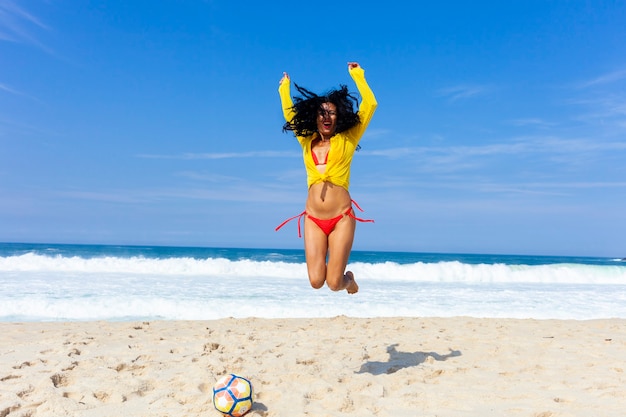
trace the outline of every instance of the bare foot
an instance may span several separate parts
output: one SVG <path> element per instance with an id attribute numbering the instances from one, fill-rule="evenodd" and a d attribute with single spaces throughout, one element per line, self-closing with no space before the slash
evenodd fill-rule
<path id="1" fill-rule="evenodd" d="M 345 275 L 350 281 L 350 282 L 346 288 L 346 289 L 349 294 L 353 294 L 358 292 L 359 288 L 354 278 L 354 274 L 350 271 L 346 271 Z"/>

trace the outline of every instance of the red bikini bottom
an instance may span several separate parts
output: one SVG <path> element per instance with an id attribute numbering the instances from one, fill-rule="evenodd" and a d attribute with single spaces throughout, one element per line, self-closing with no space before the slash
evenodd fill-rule
<path id="1" fill-rule="evenodd" d="M 301 218 L 306 215 L 311 220 L 328 236 L 334 229 L 337 223 L 346 215 L 360 222 L 375 222 L 371 219 L 365 219 L 359 218 L 354 215 L 352 207 L 350 207 L 343 213 L 330 219 L 320 219 L 312 216 L 307 213 L 306 210 L 301 213 L 286 220 L 274 229 L 277 231 L 289 222 L 297 218 L 298 220 L 298 236 L 302 238 L 301 231 Z M 359 205 L 352 199 L 352 203 L 356 206 L 359 211 L 363 212 Z"/>

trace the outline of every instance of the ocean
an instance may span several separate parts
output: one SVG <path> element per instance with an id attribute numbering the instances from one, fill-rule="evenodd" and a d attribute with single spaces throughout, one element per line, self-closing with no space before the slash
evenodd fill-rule
<path id="1" fill-rule="evenodd" d="M 565 257 L 353 251 L 349 264 L 360 286 L 359 294 L 335 293 L 325 288 L 316 291 L 309 286 L 303 251 L 262 249 L 0 243 L 0 321 L 56 321 L 207 320 L 231 317 L 291 318 L 348 316 L 353 317 L 439 317 L 462 316 L 500 318 L 566 319 L 626 318 L 626 262 L 621 259 L 590 257 Z"/>

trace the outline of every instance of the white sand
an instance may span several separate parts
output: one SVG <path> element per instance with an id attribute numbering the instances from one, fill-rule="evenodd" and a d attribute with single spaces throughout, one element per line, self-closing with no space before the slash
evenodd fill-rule
<path id="1" fill-rule="evenodd" d="M 530 417 L 583 416 L 626 416 L 626 320 L 555 321 L 454 318 L 393 318 L 359 319 L 339 317 L 331 319 L 231 319 L 214 321 L 92 322 L 54 323 L 0 323 L 0 417 L 51 417 L 80 416 L 99 417 L 138 416 L 171 417 L 220 416 L 211 403 L 211 385 L 224 373 L 238 373 L 253 381 L 256 404 L 248 416 L 441 416 L 521 416 Z"/>

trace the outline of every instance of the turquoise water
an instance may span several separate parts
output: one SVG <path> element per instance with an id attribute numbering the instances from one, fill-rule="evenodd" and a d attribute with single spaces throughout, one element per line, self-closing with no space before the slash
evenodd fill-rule
<path id="1" fill-rule="evenodd" d="M 214 319 L 226 317 L 331 317 L 337 315 L 361 317 L 408 316 L 453 316 L 584 319 L 616 317 L 626 318 L 626 262 L 610 258 L 380 252 L 352 252 L 349 267 L 355 274 L 361 289 L 358 294 L 334 293 L 325 288 L 313 291 L 308 284 L 303 251 L 230 248 L 193 248 L 146 246 L 115 246 L 0 243 L 0 321 L 176 319 Z"/>

